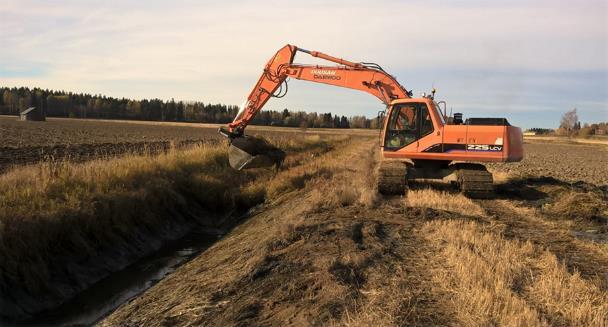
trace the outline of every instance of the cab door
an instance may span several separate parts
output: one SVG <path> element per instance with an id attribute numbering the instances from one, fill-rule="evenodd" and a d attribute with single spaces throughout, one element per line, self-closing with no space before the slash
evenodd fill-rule
<path id="1" fill-rule="evenodd" d="M 429 108 L 424 104 L 419 107 L 419 135 L 417 143 L 417 152 L 421 152 L 436 144 L 441 137 L 438 132 L 437 136 L 429 136 L 435 132 L 435 129 Z"/>
<path id="2" fill-rule="evenodd" d="M 393 106 L 388 121 L 384 142 L 384 151 L 395 151 L 400 150 L 409 152 L 418 150 L 416 142 L 418 138 L 418 115 L 416 103 L 406 103 L 404 104 L 397 104 Z"/>
<path id="3" fill-rule="evenodd" d="M 394 105 L 389 117 L 384 140 L 384 151 L 415 152 L 419 152 L 419 140 L 424 137 L 432 133 L 434 130 L 432 119 L 425 103 L 405 103 Z"/>

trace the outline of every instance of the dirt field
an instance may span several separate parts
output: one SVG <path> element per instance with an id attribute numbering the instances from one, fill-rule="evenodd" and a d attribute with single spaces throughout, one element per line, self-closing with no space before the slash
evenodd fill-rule
<path id="1" fill-rule="evenodd" d="M 562 181 L 571 182 L 582 181 L 599 185 L 608 185 L 608 145 L 597 144 L 596 145 L 559 143 L 531 141 L 534 143 L 525 143 L 524 148 L 525 157 L 521 162 L 508 164 L 493 164 L 487 165 L 496 172 L 501 172 L 513 176 L 521 177 L 532 176 L 538 177 L 543 176 L 552 177 Z"/>
<path id="2" fill-rule="evenodd" d="M 174 142 L 219 139 L 223 138 L 217 132 L 218 128 L 224 125 L 214 124 L 180 123 L 137 121 L 101 120 L 50 118 L 45 122 L 19 122 L 16 117 L 0 115 L 0 138 L 2 142 L 1 147 L 6 148 L 38 147 L 43 146 L 56 146 L 74 144 L 132 143 L 149 142 Z M 301 133 L 301 129 L 291 128 L 256 126 L 249 126 L 247 130 L 252 133 L 262 134 L 273 133 Z M 345 130 L 327 129 L 309 129 L 312 134 L 341 134 Z M 366 136 L 377 135 L 377 131 L 349 129 L 346 133 Z"/>
<path id="3" fill-rule="evenodd" d="M 172 143 L 177 146 L 199 143 L 219 141 L 221 137 L 214 128 L 199 128 L 192 126 L 172 126 L 154 127 L 149 125 L 64 119 L 51 119 L 46 122 L 25 122 L 17 121 L 15 117 L 0 116 L 0 167 L 0 171 L 6 170 L 12 166 L 36 163 L 42 161 L 57 161 L 68 160 L 74 162 L 80 162 L 98 158 L 107 158 L 127 153 L 161 152 L 169 148 Z"/>
<path id="4" fill-rule="evenodd" d="M 216 132 L 221 125 L 178 123 L 148 122 L 49 118 L 47 122 L 20 122 L 13 116 L 0 116 L 0 172 L 5 171 L 11 167 L 37 163 L 43 161 L 60 161 L 81 162 L 101 158 L 109 158 L 129 153 L 139 154 L 146 153 L 160 153 L 172 147 L 181 148 L 195 144 L 214 143 L 223 141 L 223 137 Z M 303 133 L 300 129 L 288 128 L 275 128 L 252 126 L 247 129 L 251 134 L 268 135 Z M 339 130 L 320 129 L 308 132 L 315 134 L 341 134 Z M 349 131 L 349 134 L 371 135 L 374 131 L 357 130 Z"/>
<path id="5" fill-rule="evenodd" d="M 492 168 L 505 173 L 497 188 L 497 199 L 472 201 L 446 187 L 427 189 L 425 184 L 412 185 L 407 197 L 378 198 L 371 192 L 373 176 L 369 173 L 375 165 L 376 155 L 373 141 L 352 145 L 341 153 L 333 152 L 323 155 L 325 162 L 332 163 L 323 177 L 309 180 L 304 187 L 260 208 L 245 222 L 205 252 L 141 296 L 123 306 L 101 323 L 106 326 L 141 325 L 155 326 L 176 325 L 188 326 L 315 325 L 379 326 L 385 325 L 438 326 L 481 326 L 498 325 L 521 326 L 605 326 L 608 322 L 608 299 L 607 190 L 583 181 L 574 184 L 561 180 L 561 176 L 582 176 L 596 180 L 608 174 L 605 166 L 595 165 L 595 173 L 581 173 L 586 166 L 576 165 L 583 158 L 597 158 L 598 149 L 584 146 L 573 150 L 568 146 L 557 145 L 548 149 L 578 151 L 576 156 L 556 156 L 544 146 L 526 145 L 527 155 L 540 162 L 531 168 L 521 165 L 509 168 L 497 165 Z"/>

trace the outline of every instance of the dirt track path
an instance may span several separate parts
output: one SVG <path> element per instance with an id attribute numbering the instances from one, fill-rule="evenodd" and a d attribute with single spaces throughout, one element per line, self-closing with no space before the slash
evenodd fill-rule
<path id="1" fill-rule="evenodd" d="M 434 286 L 429 271 L 439 268 L 430 243 L 418 235 L 423 222 L 418 218 L 420 211 L 405 211 L 398 200 L 373 210 L 350 207 L 308 215 L 303 205 L 294 205 L 294 197 L 267 211 L 240 227 L 233 237 L 219 244 L 113 315 L 104 324 L 109 325 L 215 325 L 219 326 L 250 325 L 324 325 L 328 323 L 366 325 L 404 325 L 415 326 L 446 325 L 450 324 L 452 313 L 445 307 L 446 301 Z M 295 225 L 282 227 L 281 232 L 252 239 L 252 230 L 272 228 L 259 226 L 259 223 L 272 224 L 277 217 L 292 218 L 305 214 L 305 222 Z M 409 215 L 413 219 L 404 219 L 404 215 Z"/>

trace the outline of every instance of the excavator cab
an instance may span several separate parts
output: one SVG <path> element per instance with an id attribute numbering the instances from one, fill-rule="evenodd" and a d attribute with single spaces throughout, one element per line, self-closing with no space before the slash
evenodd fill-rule
<path id="1" fill-rule="evenodd" d="M 403 103 L 394 105 L 390 113 L 389 121 L 387 126 L 386 135 L 384 142 L 384 146 L 386 150 L 396 150 L 404 147 L 431 133 L 434 129 L 432 121 L 427 107 L 425 103 L 413 102 L 411 103 Z"/>

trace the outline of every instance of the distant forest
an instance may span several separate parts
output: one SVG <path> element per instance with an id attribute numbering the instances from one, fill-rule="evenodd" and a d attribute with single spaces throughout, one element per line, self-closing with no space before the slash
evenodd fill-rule
<path id="1" fill-rule="evenodd" d="M 215 104 L 199 102 L 165 101 L 159 99 L 141 100 L 108 97 L 100 95 L 95 95 L 26 87 L 14 88 L 0 87 L 0 114 L 18 115 L 22 111 L 32 106 L 42 108 L 48 117 L 92 118 L 182 122 L 220 123 L 224 124 L 232 121 L 238 111 L 238 107 L 233 105 Z M 359 116 L 346 117 L 324 113 L 297 111 L 292 111 L 285 109 L 281 111 L 263 110 L 253 119 L 252 124 L 261 125 L 318 128 L 377 128 L 377 120 Z"/>

